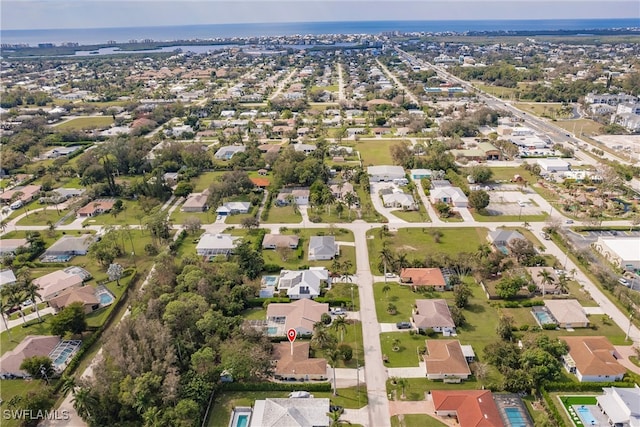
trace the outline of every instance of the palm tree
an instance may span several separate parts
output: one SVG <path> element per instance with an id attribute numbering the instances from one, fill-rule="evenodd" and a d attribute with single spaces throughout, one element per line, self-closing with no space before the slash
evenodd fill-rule
<path id="1" fill-rule="evenodd" d="M 62 385 L 61 388 L 64 397 L 65 396 L 70 392 L 74 395 L 76 387 L 75 377 L 66 375 L 61 378 Z"/>
<path id="2" fill-rule="evenodd" d="M 5 232 L 7 225 L 7 220 L 5 219 L 1 221 L 0 222 L 0 232 L 3 233 Z"/>
<path id="3" fill-rule="evenodd" d="M 90 420 L 92 416 L 91 417 L 91 413 L 98 402 L 97 398 L 92 394 L 90 389 L 85 387 L 81 387 L 76 390 L 73 396 L 72 401 L 74 409 L 75 409 L 80 417 L 84 420 Z"/>
<path id="4" fill-rule="evenodd" d="M 39 293 L 40 287 L 32 282 L 32 279 L 29 278 L 28 281 L 24 281 L 22 284 L 22 288 L 29 297 L 35 306 L 35 308 L 39 323 L 41 323 L 42 319 L 39 313 L 38 302 L 35 298 L 41 299 L 41 295 Z"/>
<path id="5" fill-rule="evenodd" d="M 24 296 L 23 291 L 18 283 L 14 283 L 9 285 L 5 285 L 3 289 L 6 293 L 7 299 L 7 303 L 9 307 L 18 307 L 23 319 L 24 324 L 26 325 L 26 321 L 22 307 L 21 303 L 25 300 Z"/>
<path id="6" fill-rule="evenodd" d="M 346 332 L 348 323 L 345 317 L 346 316 L 339 316 L 335 318 L 331 324 L 331 328 L 335 331 L 340 333 L 340 342 L 344 342 L 344 333 Z"/>
<path id="7" fill-rule="evenodd" d="M 384 243 L 383 248 L 380 252 L 380 258 L 383 265 L 385 280 L 386 282 L 387 269 L 394 264 L 394 255 L 390 248 Z"/>
<path id="8" fill-rule="evenodd" d="M 329 333 L 325 325 L 321 322 L 317 322 L 314 326 L 313 335 L 311 341 L 312 345 L 317 348 L 324 349 L 330 346 L 331 342 L 335 340 Z"/>
<path id="9" fill-rule="evenodd" d="M 341 273 L 341 280 L 342 280 L 346 283 L 350 282 L 351 281 L 350 270 L 353 265 L 351 260 L 347 259 L 340 265 Z"/>
<path id="10" fill-rule="evenodd" d="M 490 246 L 487 244 L 482 244 L 480 245 L 479 245 L 477 250 L 476 252 L 476 256 L 481 259 L 483 259 L 489 255 L 492 252 Z"/>
<path id="11" fill-rule="evenodd" d="M 542 295 L 544 298 L 545 294 L 545 286 L 553 284 L 555 280 L 549 271 L 545 269 L 544 269 L 539 272 L 538 272 L 537 276 L 541 278 L 542 290 Z"/>
<path id="12" fill-rule="evenodd" d="M 4 323 L 5 329 L 7 332 L 10 339 L 12 339 L 10 329 L 7 322 L 8 310 L 14 306 L 11 305 L 4 299 L 7 294 L 5 287 L 0 290 L 0 315 Z"/>
<path id="13" fill-rule="evenodd" d="M 340 353 L 335 347 L 329 349 L 325 352 L 325 356 L 329 365 L 332 367 L 333 375 L 333 396 L 337 396 L 337 392 L 336 373 L 335 371 L 337 362 L 340 357 Z"/>
<path id="14" fill-rule="evenodd" d="M 399 351 L 400 351 L 400 346 L 401 342 L 398 338 L 394 338 L 392 342 L 392 350 L 396 352 Z"/>
<path id="15" fill-rule="evenodd" d="M 405 378 L 397 378 L 396 381 L 397 385 L 400 386 L 401 390 L 401 398 L 404 399 L 406 398 L 405 391 L 408 388 L 409 384 L 408 380 Z"/>
<path id="16" fill-rule="evenodd" d="M 357 196 L 352 192 L 347 192 L 343 197 L 344 200 L 347 205 L 348 209 L 348 217 L 350 221 L 351 215 L 351 206 L 354 205 L 357 200 Z"/>
<path id="17" fill-rule="evenodd" d="M 329 427 L 338 427 L 345 424 L 345 422 L 341 420 L 340 419 L 341 415 L 341 411 L 334 411 L 327 413 L 327 415 L 330 419 L 330 423 Z"/>
<path id="18" fill-rule="evenodd" d="M 391 289 L 390 285 L 389 285 L 385 282 L 384 286 L 382 287 L 382 291 L 386 298 L 388 299 L 388 293 L 389 293 Z"/>
<path id="19" fill-rule="evenodd" d="M 567 292 L 567 285 L 568 279 L 566 275 L 564 274 L 562 274 L 558 276 L 558 287 L 561 293 L 563 293 L 563 294 Z"/>

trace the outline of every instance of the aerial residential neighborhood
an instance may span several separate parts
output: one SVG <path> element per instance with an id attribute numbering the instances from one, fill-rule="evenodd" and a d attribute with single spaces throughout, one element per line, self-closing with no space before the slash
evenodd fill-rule
<path id="1" fill-rule="evenodd" d="M 376 33 L 237 37 L 160 42 L 148 39 L 80 46 L 74 43 L 2 44 L 0 131 L 0 406 L 3 426 L 336 426 L 345 424 L 365 426 L 639 426 L 640 414 L 640 34 L 636 27 L 594 34 L 397 31 Z M 20 410 L 53 411 L 50 419 L 8 415 Z"/>

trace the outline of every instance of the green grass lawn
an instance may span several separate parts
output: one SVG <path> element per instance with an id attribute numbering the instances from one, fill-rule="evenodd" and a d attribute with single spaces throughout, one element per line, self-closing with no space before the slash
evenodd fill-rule
<path id="1" fill-rule="evenodd" d="M 272 206 L 269 211 L 267 220 L 261 222 L 273 224 L 284 223 L 298 223 L 302 222 L 302 216 L 296 208 L 294 211 L 294 206 L 283 206 L 285 207 Z"/>
<path id="2" fill-rule="evenodd" d="M 171 222 L 175 225 L 184 224 L 187 219 L 194 218 L 198 218 L 201 222 L 201 224 L 206 224 L 211 223 L 216 220 L 216 215 L 215 211 L 199 212 L 182 212 L 179 205 L 172 213 L 169 218 Z"/>
<path id="3" fill-rule="evenodd" d="M 349 300 L 353 297 L 355 307 L 353 311 L 358 311 L 360 306 L 359 301 L 359 296 L 358 289 L 356 284 L 348 283 L 333 283 L 330 289 L 326 292 L 325 297 L 332 298 L 345 298 Z"/>
<path id="4" fill-rule="evenodd" d="M 350 361 L 338 360 L 336 368 L 350 368 L 354 369 L 358 366 L 360 367 L 364 366 L 364 350 L 362 338 L 362 326 L 361 322 L 357 321 L 348 320 L 349 324 L 348 323 L 346 331 L 343 336 L 344 341 L 340 341 L 341 337 L 340 333 L 329 327 L 329 332 L 336 337 L 339 343 L 345 343 L 350 345 L 353 351 L 353 357 Z M 321 356 L 317 354 L 316 357 Z"/>
<path id="5" fill-rule="evenodd" d="M 445 383 L 441 381 L 432 381 L 425 378 L 407 378 L 408 385 L 405 389 L 405 399 L 401 399 L 402 389 L 398 385 L 394 385 L 391 380 L 387 380 L 386 386 L 388 395 L 390 395 L 392 400 L 420 401 L 425 400 L 425 395 L 432 390 L 459 390 L 480 389 L 481 385 L 470 376 L 470 379 L 458 384 L 454 383 Z"/>
<path id="6" fill-rule="evenodd" d="M 434 427 L 445 426 L 447 425 L 430 416 L 425 414 L 405 414 L 401 415 L 396 415 L 391 418 L 391 427 L 413 427 L 417 426 L 426 427 Z"/>
<path id="7" fill-rule="evenodd" d="M 451 255 L 456 255 L 460 252 L 474 253 L 480 244 L 486 243 L 487 228 L 440 228 L 424 227 L 422 228 L 404 228 L 389 234 L 385 239 L 394 253 L 404 252 L 409 260 L 418 259 L 424 259 L 425 254 L 445 253 Z M 374 274 L 383 274 L 378 268 L 379 258 L 378 256 L 383 247 L 383 240 L 379 238 L 381 229 L 376 229 L 368 232 L 367 237 L 374 236 L 374 238 L 368 238 L 367 241 L 370 257 L 371 269 Z M 439 243 L 435 243 L 432 233 L 436 231 L 442 232 L 442 236 Z"/>
<path id="8" fill-rule="evenodd" d="M 49 207 L 48 209 L 35 212 L 30 212 L 29 215 L 22 218 L 17 222 L 17 225 L 22 226 L 44 226 L 49 224 L 49 222 L 54 224 L 62 218 L 63 218 L 68 211 L 61 209 L 60 213 L 53 207 Z"/>
<path id="9" fill-rule="evenodd" d="M 580 131 L 582 131 L 582 135 L 589 136 L 598 135 L 602 134 L 602 125 L 592 120 L 582 118 L 580 119 L 554 122 L 554 126 L 555 125 L 568 131 L 576 134 L 576 136 L 580 137 Z"/>
<path id="10" fill-rule="evenodd" d="M 475 211 L 475 209 L 470 209 L 471 213 L 475 220 L 479 222 L 542 222 L 546 220 L 548 216 L 546 213 L 539 215 L 484 215 Z"/>
<path id="11" fill-rule="evenodd" d="M 417 367 L 422 359 L 422 356 L 418 353 L 418 349 L 426 346 L 425 341 L 428 337 L 417 334 L 412 334 L 408 332 L 389 332 L 380 334 L 380 338 L 383 356 L 387 356 L 389 362 L 385 362 L 385 367 Z M 395 340 L 399 340 L 398 351 L 393 350 Z"/>
<path id="12" fill-rule="evenodd" d="M 106 320 L 115 307 L 116 303 L 122 296 L 125 292 L 131 278 L 130 276 L 120 279 L 121 287 L 114 281 L 104 285 L 115 297 L 114 302 L 108 306 L 99 309 L 91 313 L 86 316 L 87 324 L 90 327 L 100 327 Z"/>
<path id="13" fill-rule="evenodd" d="M 138 202 L 130 200 L 123 200 L 123 210 L 115 216 L 111 212 L 105 213 L 89 218 L 83 222 L 83 224 L 92 225 L 137 225 L 140 223 L 140 219 L 149 216 L 142 209 Z"/>
<path id="14" fill-rule="evenodd" d="M 265 320 L 266 318 L 266 309 L 262 308 L 249 308 L 240 313 L 244 320 Z"/>
<path id="15" fill-rule="evenodd" d="M 397 282 L 388 281 L 387 283 L 390 288 L 386 295 L 383 291 L 384 282 L 379 282 L 374 284 L 374 296 L 376 303 L 376 308 L 377 318 L 380 323 L 396 323 L 402 321 L 408 321 L 412 313 L 413 306 L 416 299 L 433 298 L 440 298 L 439 293 L 435 293 L 426 294 L 418 292 L 414 292 L 410 286 L 402 285 Z M 387 309 L 390 303 L 396 306 L 396 314 L 390 314 Z"/>
<path id="16" fill-rule="evenodd" d="M 505 181 L 510 182 L 514 177 L 514 175 L 519 175 L 530 184 L 531 184 L 537 181 L 537 177 L 533 175 L 522 167 L 493 167 L 489 169 L 491 169 L 493 173 L 492 182 L 500 182 Z"/>
<path id="17" fill-rule="evenodd" d="M 522 111 L 528 112 L 538 116 L 542 116 L 555 118 L 559 118 L 568 117 L 567 115 L 561 115 L 560 111 L 562 107 L 562 103 L 558 103 L 546 102 L 542 103 L 534 102 L 521 102 L 519 103 L 515 103 L 514 106 Z"/>
<path id="18" fill-rule="evenodd" d="M 251 206 L 249 213 L 245 214 L 236 214 L 227 216 L 225 222 L 227 224 L 241 224 L 244 219 L 248 218 L 255 217 L 256 214 L 259 208 L 258 206 Z"/>
<path id="19" fill-rule="evenodd" d="M 8 403 L 13 398 L 17 396 L 26 396 L 28 392 L 37 390 L 42 387 L 42 382 L 38 380 L 28 381 L 16 379 L 14 380 L 2 380 L 0 391 L 0 400 L 2 403 L 0 406 L 1 410 L 18 409 L 29 409 L 27 408 L 21 408 L 19 405 L 15 408 L 9 408 Z M 9 419 L 2 417 L 2 427 L 16 427 L 22 425 L 20 421 L 16 419 Z"/>
<path id="20" fill-rule="evenodd" d="M 362 140 L 356 143 L 355 148 L 360 154 L 362 161 L 364 167 L 372 165 L 390 165 L 394 164 L 390 153 L 390 147 L 395 144 L 407 140 L 400 139 L 396 140 L 392 139 L 376 139 L 374 140 Z"/>
<path id="21" fill-rule="evenodd" d="M 201 192 L 209 187 L 211 183 L 224 174 L 224 172 L 216 171 L 218 172 L 207 172 L 202 174 L 195 178 L 191 178 L 189 182 L 193 185 L 194 192 Z"/>
<path id="22" fill-rule="evenodd" d="M 95 116 L 91 117 L 81 117 L 72 119 L 55 126 L 56 129 L 61 130 L 78 130 L 98 128 L 105 128 L 110 126 L 114 121 L 112 116 Z"/>
<path id="23" fill-rule="evenodd" d="M 408 222 L 430 222 L 431 220 L 424 206 L 420 203 L 418 211 L 409 211 L 395 210 L 390 213 L 399 218 Z"/>

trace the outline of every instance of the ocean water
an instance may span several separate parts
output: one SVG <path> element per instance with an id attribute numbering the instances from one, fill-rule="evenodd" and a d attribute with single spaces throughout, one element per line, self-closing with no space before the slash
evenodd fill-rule
<path id="1" fill-rule="evenodd" d="M 567 30 L 572 31 L 619 28 L 635 28 L 640 27 L 639 19 L 588 19 L 586 20 L 493 20 L 471 21 L 364 21 L 244 24 L 229 24 L 112 28 L 82 29 L 18 30 L 0 30 L 0 39 L 2 43 L 36 45 L 40 43 L 55 43 L 76 42 L 82 45 L 103 44 L 110 40 L 123 43 L 133 39 L 151 39 L 157 41 L 168 41 L 236 37 L 252 37 L 302 34 L 307 35 L 336 34 L 376 34 L 395 31 L 406 32 L 448 32 L 529 30 L 534 31 Z"/>

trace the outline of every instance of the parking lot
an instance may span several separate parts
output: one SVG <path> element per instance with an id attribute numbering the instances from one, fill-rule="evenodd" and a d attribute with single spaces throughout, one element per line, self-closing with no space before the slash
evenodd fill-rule
<path id="1" fill-rule="evenodd" d="M 543 214 L 543 210 L 529 199 L 527 195 L 517 191 L 489 191 L 490 199 L 490 203 L 486 209 L 491 215 L 507 215 L 511 216 L 528 215 L 539 215 Z"/>

